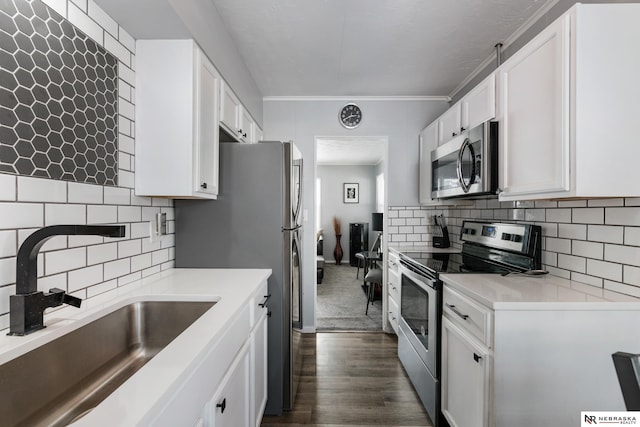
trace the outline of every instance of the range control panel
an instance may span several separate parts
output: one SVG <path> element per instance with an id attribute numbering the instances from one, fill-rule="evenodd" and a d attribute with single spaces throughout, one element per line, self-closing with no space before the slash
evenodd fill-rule
<path id="1" fill-rule="evenodd" d="M 529 234 L 532 227 L 528 224 L 487 223 L 464 221 L 461 231 L 461 240 L 465 242 L 471 242 L 482 245 L 526 254 L 529 250 L 527 246 L 529 239 Z"/>

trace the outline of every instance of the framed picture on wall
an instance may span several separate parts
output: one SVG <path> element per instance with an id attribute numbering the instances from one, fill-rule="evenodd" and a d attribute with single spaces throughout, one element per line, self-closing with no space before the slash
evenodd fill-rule
<path id="1" fill-rule="evenodd" d="M 343 183 L 343 203 L 359 203 L 359 183 Z"/>

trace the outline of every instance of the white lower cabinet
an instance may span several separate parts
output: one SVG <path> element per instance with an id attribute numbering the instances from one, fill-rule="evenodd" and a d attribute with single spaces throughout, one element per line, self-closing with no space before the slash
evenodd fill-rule
<path id="1" fill-rule="evenodd" d="M 259 319 L 251 335 L 251 377 L 253 381 L 251 385 L 253 390 L 252 395 L 252 408 L 251 417 L 252 425 L 258 427 L 260 426 L 267 399 L 267 379 L 268 359 L 267 351 L 268 319 L 266 309 L 265 309 Z"/>
<path id="2" fill-rule="evenodd" d="M 399 257 L 394 251 L 388 251 L 387 272 L 387 314 L 386 319 L 388 326 L 385 331 L 389 332 L 393 331 L 397 336 L 399 324 L 398 326 L 400 315 L 400 284 L 399 261 Z M 388 329 L 389 326 L 391 330 Z"/>
<path id="3" fill-rule="evenodd" d="M 455 325 L 445 317 L 442 324 L 442 412 L 452 427 L 485 427 L 489 425 L 488 399 L 490 366 L 490 352 L 485 346 L 479 343 L 467 332 Z"/>
<path id="4" fill-rule="evenodd" d="M 250 409 L 250 362 L 249 347 L 248 342 L 241 350 L 222 382 L 215 394 L 210 404 L 211 416 L 210 427 L 231 427 L 250 426 L 249 420 L 251 412 Z"/>

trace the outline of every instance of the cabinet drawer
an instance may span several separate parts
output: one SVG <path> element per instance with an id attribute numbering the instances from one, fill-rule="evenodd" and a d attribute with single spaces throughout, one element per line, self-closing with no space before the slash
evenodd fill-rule
<path id="1" fill-rule="evenodd" d="M 388 305 L 388 321 L 397 335 L 398 332 L 399 307 L 396 302 L 393 298 L 389 298 Z"/>
<path id="2" fill-rule="evenodd" d="M 388 267 L 389 271 L 393 271 L 397 273 L 399 268 L 399 257 L 395 254 L 389 251 L 388 256 Z"/>
<path id="3" fill-rule="evenodd" d="M 268 291 L 268 285 L 265 280 L 259 287 L 251 299 L 250 306 L 250 324 L 252 329 L 256 322 L 260 317 L 262 311 L 269 311 L 269 300 L 267 299 Z M 261 306 L 262 303 L 265 306 Z"/>
<path id="4" fill-rule="evenodd" d="M 389 269 L 388 274 L 388 295 L 396 301 L 400 301 L 400 274 Z"/>
<path id="5" fill-rule="evenodd" d="M 490 348 L 492 347 L 491 324 L 492 312 L 477 303 L 455 291 L 445 285 L 443 293 L 443 312 L 444 316 L 467 331 Z"/>

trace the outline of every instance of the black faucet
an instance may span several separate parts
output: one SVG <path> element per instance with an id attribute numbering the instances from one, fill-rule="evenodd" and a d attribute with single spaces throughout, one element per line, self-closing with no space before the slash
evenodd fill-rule
<path id="1" fill-rule="evenodd" d="M 56 288 L 50 289 L 47 294 L 37 290 L 37 258 L 39 250 L 47 240 L 58 235 L 98 235 L 108 237 L 125 237 L 125 225 L 56 225 L 42 228 L 34 232 L 23 242 L 18 251 L 17 257 L 16 280 L 16 295 L 10 295 L 10 331 L 7 335 L 15 335 L 22 336 L 46 327 L 43 323 L 43 315 L 46 308 L 59 306 L 64 303 L 77 307 L 81 306 L 81 299 L 67 294 L 63 290 Z"/>

